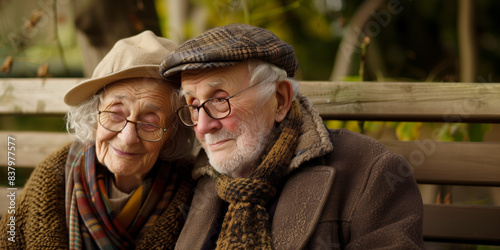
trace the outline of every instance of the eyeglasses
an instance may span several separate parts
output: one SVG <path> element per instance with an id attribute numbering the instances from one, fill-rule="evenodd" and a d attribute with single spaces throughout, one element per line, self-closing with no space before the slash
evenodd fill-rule
<path id="1" fill-rule="evenodd" d="M 187 126 L 191 127 L 196 126 L 199 118 L 199 111 L 202 107 L 208 115 L 213 119 L 219 120 L 224 118 L 228 116 L 231 112 L 231 108 L 229 100 L 230 99 L 236 96 L 253 87 L 259 84 L 254 84 L 231 96 L 223 98 L 211 98 L 199 105 L 187 105 L 182 107 L 177 110 L 177 114 L 181 121 Z"/>
<path id="2" fill-rule="evenodd" d="M 159 126 L 155 124 L 139 121 L 135 122 L 127 119 L 123 116 L 117 113 L 110 111 L 97 111 L 99 118 L 99 124 L 104 128 L 110 131 L 115 132 L 119 132 L 123 130 L 126 126 L 128 122 L 135 124 L 136 132 L 139 138 L 146 141 L 155 142 L 160 140 L 163 138 L 163 134 L 168 130 L 166 128 L 164 129 Z"/>

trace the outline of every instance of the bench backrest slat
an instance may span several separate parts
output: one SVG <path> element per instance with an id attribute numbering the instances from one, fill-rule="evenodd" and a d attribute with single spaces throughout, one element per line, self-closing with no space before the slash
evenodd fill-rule
<path id="1" fill-rule="evenodd" d="M 37 79 L 31 78 L 25 79 L 21 78 L 17 79 L 8 78 L 6 79 L 0 79 L 0 93 L 2 93 L 0 101 L 0 115 L 19 114 L 24 115 L 28 114 L 35 115 L 63 115 L 68 111 L 68 107 L 63 101 L 63 97 L 67 90 L 68 90 L 84 79 L 78 78 L 61 78 Z"/>
<path id="2" fill-rule="evenodd" d="M 500 123 L 500 85 L 489 83 L 462 83 L 380 82 L 301 82 L 300 91 L 311 100 L 324 119 L 351 120 L 407 121 L 462 122 Z"/>
<path id="3" fill-rule="evenodd" d="M 0 154 L 0 159 L 7 159 L 8 149 L 7 151 L 8 143 L 7 137 L 12 135 L 15 139 L 15 141 L 10 141 L 15 143 L 15 167 L 27 167 L 32 168 L 42 161 L 44 159 L 51 153 L 59 149 L 64 145 L 72 141 L 68 133 L 64 132 L 35 132 L 13 131 L 0 131 Z M 6 162 L 2 162 L 0 166 L 7 163 Z"/>
<path id="4" fill-rule="evenodd" d="M 430 141 L 411 141 L 407 142 L 397 141 L 383 141 L 384 145 L 388 147 L 392 152 L 402 155 L 410 164 L 413 168 L 413 174 L 420 184 L 466 185 L 485 186 L 495 186 L 500 187 L 500 143 L 451 142 L 438 142 Z"/>
<path id="5" fill-rule="evenodd" d="M 498 207 L 491 206 L 455 205 L 425 204 L 424 211 L 424 231 L 428 240 L 435 241 L 457 242 L 477 244 L 479 240 L 483 244 L 500 245 L 500 215 Z"/>

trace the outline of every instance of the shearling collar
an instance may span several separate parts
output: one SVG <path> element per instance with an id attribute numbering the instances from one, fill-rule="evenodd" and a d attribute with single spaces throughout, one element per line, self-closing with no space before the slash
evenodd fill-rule
<path id="1" fill-rule="evenodd" d="M 330 134 L 318 112 L 308 98 L 300 94 L 296 98 L 300 101 L 302 122 L 300 134 L 298 141 L 298 145 L 295 152 L 294 157 L 291 161 L 290 166 L 290 172 L 299 167 L 303 163 L 309 160 L 326 155 L 326 154 L 331 152 L 333 148 L 330 138 Z"/>
<path id="2" fill-rule="evenodd" d="M 293 157 L 290 163 L 289 172 L 293 171 L 303 163 L 309 160 L 326 155 L 326 154 L 331 152 L 333 148 L 330 138 L 329 130 L 325 126 L 321 117 L 308 98 L 299 93 L 296 99 L 299 101 L 301 109 L 301 117 L 302 122 L 300 130 L 300 134 L 298 140 L 298 144 Z M 208 162 L 208 158 L 202 149 L 196 160 L 192 175 L 195 180 L 196 180 L 205 175 L 211 175 L 211 168 Z"/>

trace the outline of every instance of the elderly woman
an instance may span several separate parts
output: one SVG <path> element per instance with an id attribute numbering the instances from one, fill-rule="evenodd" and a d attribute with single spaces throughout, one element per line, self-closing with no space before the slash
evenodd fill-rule
<path id="1" fill-rule="evenodd" d="M 67 248 L 76 249 L 148 249 L 173 248 L 184 221 L 184 213 L 190 202 L 193 185 L 190 175 L 190 155 L 194 138 L 190 130 L 179 125 L 174 112 L 180 104 L 175 87 L 159 77 L 158 66 L 164 55 L 169 53 L 176 46 L 173 42 L 156 36 L 149 30 L 138 35 L 118 41 L 97 67 L 91 79 L 77 85 L 66 94 L 64 101 L 71 107 L 67 117 L 67 128 L 75 135 L 75 142 L 52 154 L 37 167 L 17 201 L 15 242 L 7 240 L 6 226 L 1 228 L 0 248 L 25 249 Z M 2 218 L 2 225 L 6 225 L 6 218 Z"/>

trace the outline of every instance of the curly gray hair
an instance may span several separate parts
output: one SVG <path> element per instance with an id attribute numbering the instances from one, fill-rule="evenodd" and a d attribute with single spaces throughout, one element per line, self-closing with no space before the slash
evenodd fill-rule
<path id="1" fill-rule="evenodd" d="M 159 156 L 162 160 L 171 161 L 188 157 L 190 157 L 193 151 L 193 147 L 195 142 L 193 130 L 182 125 L 175 113 L 178 108 L 183 105 L 183 98 L 180 97 L 174 86 L 166 82 L 171 89 L 170 102 L 171 103 L 170 110 L 172 119 L 172 123 L 168 129 L 171 130 L 171 137 L 164 145 Z M 98 123 L 97 118 L 97 112 L 98 106 L 102 99 L 104 91 L 101 90 L 86 101 L 76 106 L 71 106 L 66 116 L 66 127 L 69 133 L 73 136 L 75 140 L 85 143 L 95 141 Z"/>

